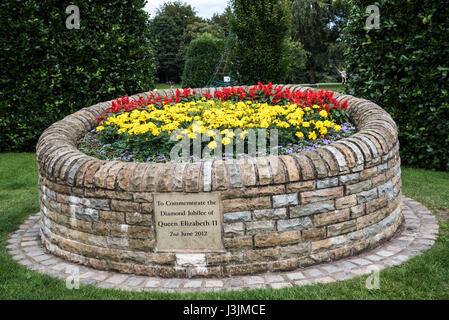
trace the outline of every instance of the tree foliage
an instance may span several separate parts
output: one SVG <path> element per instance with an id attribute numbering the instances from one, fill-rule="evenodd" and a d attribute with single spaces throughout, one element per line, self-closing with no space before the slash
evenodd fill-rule
<path id="1" fill-rule="evenodd" d="M 200 88 L 205 87 L 213 74 L 223 51 L 224 43 L 222 39 L 214 38 L 211 34 L 205 33 L 202 36 L 190 42 L 186 56 L 186 61 L 182 81 L 182 86 L 185 88 Z"/>
<path id="2" fill-rule="evenodd" d="M 288 43 L 289 52 L 288 50 L 289 64 L 289 70 L 287 76 L 286 83 L 304 83 L 306 82 L 304 70 L 306 67 L 307 61 L 310 55 L 311 54 L 304 49 L 302 43 L 298 41 L 294 41 L 290 39 Z"/>
<path id="3" fill-rule="evenodd" d="M 301 42 L 305 50 L 310 53 L 307 63 L 307 74 L 309 83 L 323 82 L 338 78 L 338 72 L 335 68 L 344 66 L 343 57 L 344 48 L 341 43 L 341 36 L 342 30 L 347 20 L 349 10 L 349 6 L 347 0 L 294 0 L 293 11 L 292 36 L 293 40 Z M 330 77 L 325 75 L 331 75 Z"/>
<path id="4" fill-rule="evenodd" d="M 0 94 L 0 151 L 32 151 L 41 132 L 54 122 L 79 109 L 119 96 L 151 90 L 154 85 L 153 78 L 154 66 L 152 49 L 149 42 L 148 15 L 143 9 L 145 0 L 124 0 L 102 3 L 92 0 L 88 0 L 77 3 L 80 10 L 80 29 L 67 29 L 65 23 L 68 16 L 65 12 L 68 3 L 54 0 L 29 0 L 27 1 L 4 1 L 0 2 L 1 32 L 0 43 L 0 82 L 2 88 Z"/>
<path id="5" fill-rule="evenodd" d="M 291 0 L 268 0 L 264 1 L 256 0 L 232 0 L 231 4 L 233 12 L 231 20 L 231 26 L 235 39 L 232 57 L 234 73 L 234 78 L 237 78 L 240 84 L 250 85 L 258 82 L 269 83 L 267 82 L 280 83 L 285 81 L 287 75 L 289 62 L 288 53 L 289 49 L 288 42 L 290 36 L 291 24 Z"/>
<path id="6" fill-rule="evenodd" d="M 158 67 L 157 72 L 160 81 L 167 81 L 179 82 L 183 71 L 186 50 L 188 45 L 183 44 L 184 35 L 189 25 L 204 22 L 202 18 L 198 17 L 193 7 L 189 4 L 179 1 L 165 2 L 157 11 L 155 16 L 151 22 L 151 39 L 156 49 L 156 62 Z"/>
<path id="7" fill-rule="evenodd" d="M 345 33 L 347 67 L 350 75 L 348 89 L 350 94 L 372 100 L 387 110 L 398 124 L 401 155 L 403 163 L 408 165 L 445 170 L 449 169 L 449 135 L 447 125 L 449 121 L 449 42 L 449 8 L 444 0 L 424 1 L 379 0 L 376 4 L 380 10 L 380 29 L 365 29 L 366 21 L 369 15 L 365 12 L 371 1 L 351 0 L 351 18 Z"/>

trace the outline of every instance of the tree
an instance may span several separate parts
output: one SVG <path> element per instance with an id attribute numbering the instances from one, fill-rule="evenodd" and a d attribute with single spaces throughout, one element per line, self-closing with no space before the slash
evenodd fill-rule
<path id="1" fill-rule="evenodd" d="M 219 38 L 221 34 L 220 34 L 219 30 L 215 29 L 212 25 L 204 21 L 198 21 L 188 25 L 184 31 L 182 38 L 181 44 L 179 49 L 181 53 L 182 52 L 186 53 L 190 43 L 201 36 L 205 33 L 208 33 L 215 37 Z"/>
<path id="2" fill-rule="evenodd" d="M 221 56 L 224 44 L 223 40 L 214 37 L 208 33 L 204 33 L 202 36 L 192 41 L 191 42 L 187 50 L 185 67 L 182 79 L 182 87 L 199 88 L 205 87 L 213 74 Z"/>
<path id="3" fill-rule="evenodd" d="M 218 33 L 217 37 L 224 39 L 227 37 L 230 31 L 230 21 L 232 16 L 232 12 L 231 8 L 227 5 L 224 12 L 220 14 L 214 13 L 212 17 L 208 22 L 216 33 Z"/>
<path id="4" fill-rule="evenodd" d="M 231 28 L 236 37 L 233 48 L 232 59 L 234 67 L 233 74 L 238 80 L 242 84 L 250 85 L 259 82 L 275 82 L 280 83 L 284 81 L 287 75 L 289 58 L 288 57 L 288 41 L 290 36 L 291 22 L 291 2 L 288 0 L 268 0 L 264 1 L 256 0 L 231 0 L 232 8 Z"/>
<path id="5" fill-rule="evenodd" d="M 80 15 L 80 29 L 67 29 L 65 22 L 69 15 L 66 11 L 67 3 L 55 0 L 29 0 L 27 1 L 4 1 L 0 2 L 1 32 L 0 43 L 0 81 L 2 88 L 0 92 L 0 151 L 33 151 L 41 132 L 56 121 L 71 113 L 99 102 L 113 99 L 119 96 L 152 90 L 154 86 L 154 67 L 153 52 L 149 40 L 148 15 L 143 9 L 145 4 L 145 0 L 115 0 L 104 3 L 92 0 L 81 1 L 77 3 Z"/>
<path id="6" fill-rule="evenodd" d="M 152 28 L 154 31 L 152 34 L 152 41 L 155 45 L 156 49 L 156 59 L 158 67 L 158 75 L 161 80 L 179 82 L 182 74 L 185 60 L 185 55 L 186 45 L 182 46 L 183 40 L 183 36 L 188 26 L 197 22 L 204 22 L 202 18 L 196 16 L 196 12 L 192 6 L 180 1 L 165 2 L 157 11 L 155 17 L 151 22 Z"/>
<path id="7" fill-rule="evenodd" d="M 304 83 L 306 78 L 306 74 L 304 72 L 306 65 L 308 59 L 311 54 L 305 51 L 302 44 L 298 41 L 289 40 L 288 44 L 289 50 L 288 56 L 289 58 L 289 69 L 286 81 L 286 83 Z"/>
<path id="8" fill-rule="evenodd" d="M 157 70 L 157 76 L 159 80 L 164 82 L 177 81 L 179 74 L 178 56 L 179 48 L 176 44 L 178 40 L 177 39 L 176 24 L 171 18 L 159 15 L 152 20 L 151 27 L 151 40 L 155 49 L 155 53 Z"/>
<path id="9" fill-rule="evenodd" d="M 349 8 L 347 1 L 343 0 L 295 0 L 293 6 L 293 22 L 292 35 L 293 39 L 302 43 L 306 51 L 310 52 L 309 58 L 307 62 L 307 69 L 310 83 L 315 83 L 319 80 L 324 80 L 323 77 L 317 78 L 317 74 L 337 74 L 336 67 L 343 64 L 343 49 L 341 46 L 341 36 L 342 30 L 346 22 Z"/>
<path id="10" fill-rule="evenodd" d="M 348 50 L 345 53 L 349 75 L 348 92 L 353 95 L 371 100 L 387 110 L 396 122 L 399 129 L 400 148 L 402 163 L 407 165 L 444 170 L 449 170 L 449 135 L 447 127 L 449 119 L 449 45 L 447 40 L 449 36 L 449 8 L 446 1 L 440 0 L 419 2 L 415 1 L 383 0 L 377 3 L 381 12 L 379 29 L 371 29 L 365 27 L 370 14 L 365 11 L 372 1 L 351 0 L 351 18 L 345 32 L 344 40 Z"/>

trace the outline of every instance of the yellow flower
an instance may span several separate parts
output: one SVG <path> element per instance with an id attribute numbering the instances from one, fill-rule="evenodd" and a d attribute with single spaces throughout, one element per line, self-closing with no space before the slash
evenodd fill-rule
<path id="1" fill-rule="evenodd" d="M 231 139 L 227 137 L 226 137 L 222 139 L 222 143 L 223 145 L 227 145 L 231 143 Z"/>
<path id="2" fill-rule="evenodd" d="M 306 127 L 310 127 L 310 123 L 308 122 L 304 122 L 303 121 L 302 126 L 308 128 Z"/>
<path id="3" fill-rule="evenodd" d="M 304 136 L 305 135 L 301 132 L 297 132 L 295 135 L 299 138 L 303 138 Z"/>
<path id="4" fill-rule="evenodd" d="M 104 130 L 104 126 L 98 126 L 96 129 L 97 132 L 100 132 Z"/>
<path id="5" fill-rule="evenodd" d="M 325 110 L 321 110 L 323 111 L 319 111 L 321 112 L 319 113 L 321 117 L 322 117 L 326 118 L 328 115 L 328 114 Z"/>
<path id="6" fill-rule="evenodd" d="M 308 138 L 314 140 L 318 139 L 317 138 L 317 136 L 315 132 L 316 131 L 312 131 L 308 133 L 310 134 L 309 135 Z"/>
<path id="7" fill-rule="evenodd" d="M 208 144 L 208 148 L 212 150 L 213 150 L 217 148 L 217 144 L 216 141 L 212 141 Z"/>
<path id="8" fill-rule="evenodd" d="M 325 127 L 321 127 L 319 130 L 319 131 L 321 135 L 325 135 L 327 132 L 327 128 Z"/>
<path id="9" fill-rule="evenodd" d="M 340 131 L 341 130 L 341 126 L 339 125 L 335 125 L 334 128 L 336 131 Z"/>

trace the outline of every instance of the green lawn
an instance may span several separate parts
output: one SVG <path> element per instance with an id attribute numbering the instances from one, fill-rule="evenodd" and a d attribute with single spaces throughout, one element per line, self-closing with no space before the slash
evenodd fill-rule
<path id="1" fill-rule="evenodd" d="M 304 86 L 311 86 L 315 88 L 321 88 L 325 90 L 341 92 L 344 92 L 344 86 L 340 83 L 322 83 L 320 84 L 309 85 L 307 84 L 301 84 Z M 158 83 L 155 87 L 156 89 L 161 90 L 166 89 L 170 89 L 171 86 L 167 84 L 162 83 Z M 174 84 L 175 89 L 176 88 L 181 88 L 181 84 Z"/>
<path id="2" fill-rule="evenodd" d="M 170 89 L 171 87 L 172 86 L 164 83 L 159 83 L 155 85 L 155 89 L 162 90 L 166 89 Z M 181 84 L 173 84 L 174 88 L 181 88 Z"/>
<path id="3" fill-rule="evenodd" d="M 30 153 L 18 154 L 0 154 L 0 299 L 449 299 L 449 229 L 447 223 L 440 223 L 440 235 L 436 244 L 429 252 L 415 258 L 400 266 L 387 269 L 380 273 L 380 289 L 371 291 L 365 288 L 365 276 L 342 282 L 330 284 L 322 284 L 277 290 L 267 289 L 228 292 L 179 294 L 143 292 L 139 293 L 105 289 L 98 289 L 93 286 L 83 286 L 78 290 L 67 290 L 64 281 L 30 271 L 16 263 L 9 255 L 5 247 L 8 236 L 17 229 L 27 216 L 38 211 L 37 176 L 35 164 L 35 155 Z M 435 213 L 449 210 L 449 172 L 436 172 L 407 168 L 403 168 L 403 190 L 405 195 L 416 199 L 424 204 Z"/>

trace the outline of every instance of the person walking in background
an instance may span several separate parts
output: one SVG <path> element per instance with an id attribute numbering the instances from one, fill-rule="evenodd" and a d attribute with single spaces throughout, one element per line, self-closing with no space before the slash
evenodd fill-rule
<path id="1" fill-rule="evenodd" d="M 339 69 L 339 72 L 341 76 L 342 80 L 342 84 L 345 84 L 348 78 L 346 71 L 344 70 L 340 71 Z"/>

